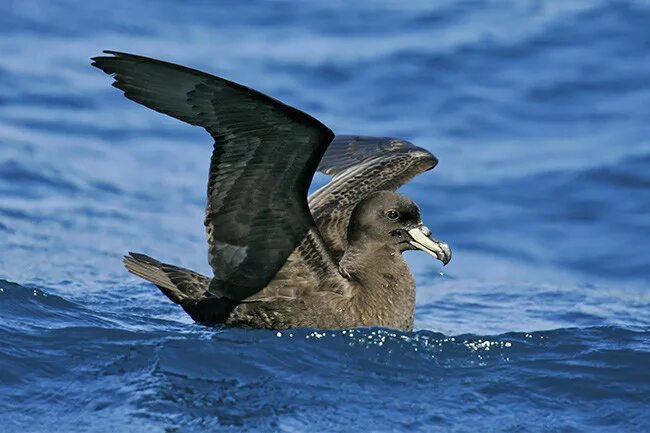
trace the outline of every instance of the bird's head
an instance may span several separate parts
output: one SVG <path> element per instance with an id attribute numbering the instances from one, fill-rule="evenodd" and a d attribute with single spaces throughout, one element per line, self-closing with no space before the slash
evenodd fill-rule
<path id="1" fill-rule="evenodd" d="M 400 251 L 419 249 L 426 252 L 439 260 L 445 265 L 451 260 L 451 250 L 446 243 L 431 238 L 431 232 L 422 222 L 419 209 L 414 201 L 398 193 L 387 191 L 380 191 L 370 195 L 356 205 L 351 215 L 348 230 L 348 243 L 369 241 L 370 240 L 395 247 Z"/>

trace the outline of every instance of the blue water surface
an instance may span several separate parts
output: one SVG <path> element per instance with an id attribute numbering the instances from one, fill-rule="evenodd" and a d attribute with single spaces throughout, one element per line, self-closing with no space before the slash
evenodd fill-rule
<path id="1" fill-rule="evenodd" d="M 649 432 L 650 386 L 650 4 L 646 1 L 374 1 L 370 2 L 202 1 L 4 1 L 0 8 L 0 432 Z M 209 274 L 202 217 L 211 139 L 203 132 L 126 100 L 88 60 L 103 49 L 134 52 L 206 70 L 246 84 L 311 113 L 338 133 L 400 136 L 433 151 L 441 164 L 401 189 L 421 205 L 426 224 L 455 251 L 452 263 L 443 269 L 426 254 L 407 253 L 418 284 L 416 332 L 404 333 L 387 329 L 263 331 L 205 327 L 195 324 L 151 285 L 124 272 L 120 256 L 134 250 Z M 316 176 L 315 187 L 328 179 Z"/>

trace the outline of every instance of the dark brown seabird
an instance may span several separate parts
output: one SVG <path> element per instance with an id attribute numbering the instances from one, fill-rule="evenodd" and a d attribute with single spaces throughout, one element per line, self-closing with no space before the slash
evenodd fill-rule
<path id="1" fill-rule="evenodd" d="M 197 322 L 259 328 L 283 329 L 295 327 L 340 328 L 375 326 L 412 330 L 415 302 L 415 282 L 401 253 L 406 250 L 421 249 L 447 264 L 452 255 L 447 245 L 430 237 L 431 232 L 421 221 L 418 205 L 408 198 L 393 191 L 419 173 L 435 167 L 437 160 L 431 153 L 401 139 L 334 135 L 330 129 L 309 115 L 248 87 L 193 69 L 140 56 L 105 50 L 106 56 L 95 57 L 92 64 L 114 78 L 113 86 L 123 91 L 126 97 L 154 110 L 206 129 L 215 141 L 209 172 L 206 223 L 209 262 L 215 274 L 212 278 L 132 252 L 123 261 L 130 272 L 155 284 L 166 296 L 179 305 Z M 334 178 L 308 198 L 308 189 L 316 169 Z"/>

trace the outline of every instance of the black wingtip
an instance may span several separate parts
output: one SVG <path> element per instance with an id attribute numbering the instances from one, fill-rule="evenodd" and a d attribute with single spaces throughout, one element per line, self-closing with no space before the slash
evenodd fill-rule
<path id="1" fill-rule="evenodd" d="M 128 252 L 128 255 L 125 255 L 124 258 L 125 261 L 142 263 L 147 264 L 160 264 L 160 262 L 147 255 L 133 252 Z"/>
<path id="2" fill-rule="evenodd" d="M 102 50 L 102 53 L 105 54 L 111 55 L 115 57 L 124 56 L 126 56 L 133 55 L 128 53 L 112 50 Z M 104 58 L 107 56 L 94 56 L 96 57 L 92 57 L 93 60 L 99 58 Z"/>
<path id="3" fill-rule="evenodd" d="M 132 54 L 111 50 L 102 50 L 102 53 L 109 55 L 107 56 L 102 55 L 91 57 L 91 65 L 100 69 L 109 74 L 113 73 L 113 71 L 110 71 L 111 63 L 121 60 L 132 58 L 130 59 L 142 58 L 141 56 L 137 56 Z"/>
<path id="4" fill-rule="evenodd" d="M 93 61 L 93 65 L 98 61 L 100 61 L 107 58 L 106 56 L 98 55 L 99 56 L 94 56 L 89 59 Z M 111 54 L 115 55 L 117 52 L 109 50 L 102 50 L 102 53 L 107 54 Z"/>
<path id="5" fill-rule="evenodd" d="M 111 60 L 115 58 L 116 57 L 96 56 L 92 57 L 91 58 L 91 66 L 95 67 L 105 72 L 106 73 L 112 73 L 107 70 L 108 64 Z M 107 50 L 102 52 L 107 53 Z"/>
<path id="6" fill-rule="evenodd" d="M 439 162 L 439 159 L 434 155 L 430 152 L 426 151 L 430 159 L 431 167 L 426 170 L 431 170 L 437 166 Z"/>
<path id="7" fill-rule="evenodd" d="M 128 254 L 123 256 L 123 260 L 126 264 L 128 262 L 132 262 L 136 261 L 136 253 L 130 252 L 128 252 Z"/>

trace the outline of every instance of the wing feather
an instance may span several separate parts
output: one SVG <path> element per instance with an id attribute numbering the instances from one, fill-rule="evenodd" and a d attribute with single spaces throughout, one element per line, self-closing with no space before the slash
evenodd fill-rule
<path id="1" fill-rule="evenodd" d="M 94 57 L 93 65 L 114 76 L 114 86 L 123 91 L 126 97 L 155 110 L 206 129 L 215 140 L 207 189 L 208 199 L 205 222 L 209 246 L 209 261 L 215 274 L 210 285 L 210 293 L 239 301 L 254 294 L 269 283 L 308 234 L 322 244 L 307 204 L 308 186 L 327 147 L 334 135 L 326 126 L 307 114 L 254 90 L 233 82 L 189 68 L 145 57 L 105 50 L 109 56 Z M 320 262 L 317 267 L 336 271 L 335 266 L 323 245 L 301 256 L 319 255 L 311 259 Z"/>
<path id="2" fill-rule="evenodd" d="M 434 168 L 438 161 L 430 152 L 407 141 L 394 138 L 345 135 L 337 135 L 328 148 L 319 165 L 318 170 L 333 177 L 330 182 L 309 196 L 309 205 L 317 226 L 332 256 L 337 260 L 343 255 L 346 247 L 347 229 L 350 215 L 355 205 L 361 200 L 374 192 L 384 190 L 395 190 L 418 174 Z"/>

